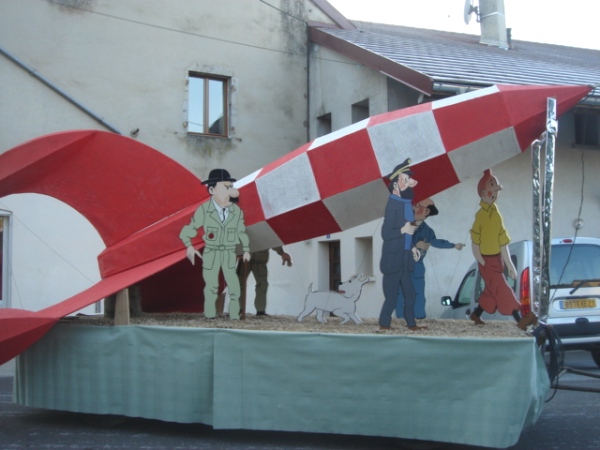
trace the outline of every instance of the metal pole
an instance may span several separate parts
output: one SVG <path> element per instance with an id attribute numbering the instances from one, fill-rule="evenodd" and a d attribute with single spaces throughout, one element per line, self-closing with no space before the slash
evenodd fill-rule
<path id="1" fill-rule="evenodd" d="M 531 300 L 532 309 L 537 313 L 539 318 L 541 318 L 541 304 L 542 300 L 541 283 L 542 285 L 541 276 L 542 257 L 541 246 L 541 195 L 542 191 L 541 187 L 540 176 L 541 156 L 540 158 L 541 147 L 543 143 L 541 140 L 537 140 L 532 143 L 531 149 L 532 163 L 532 200 L 533 217 L 532 262 L 532 274 L 531 272 L 533 290 Z"/>
<path id="2" fill-rule="evenodd" d="M 554 169 L 555 144 L 558 127 L 556 115 L 556 99 L 552 98 L 547 98 L 547 111 L 545 149 L 545 174 L 543 212 L 542 216 L 543 238 L 543 245 L 541 271 L 541 290 L 540 317 L 543 323 L 546 323 L 549 309 L 549 293 L 550 289 L 549 274 L 549 269 L 551 253 L 551 233 Z"/>
<path id="3" fill-rule="evenodd" d="M 552 98 L 547 98 L 546 130 L 541 140 L 536 140 L 532 145 L 533 211 L 533 265 L 532 269 L 533 291 L 532 299 L 540 320 L 543 324 L 547 322 L 549 303 L 549 272 L 551 245 L 552 200 L 553 195 L 555 142 L 557 133 L 556 106 L 556 100 Z M 545 178 L 542 180 L 540 175 L 542 162 L 541 151 L 543 145 Z"/>

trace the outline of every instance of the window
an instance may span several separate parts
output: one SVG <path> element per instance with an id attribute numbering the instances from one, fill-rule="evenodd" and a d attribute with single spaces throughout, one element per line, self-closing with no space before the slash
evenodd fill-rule
<path id="1" fill-rule="evenodd" d="M 455 308 L 464 305 L 469 305 L 474 297 L 474 293 L 476 284 L 476 276 L 477 274 L 475 270 L 471 270 L 465 277 L 462 282 L 456 297 L 456 305 L 453 305 Z"/>
<path id="2" fill-rule="evenodd" d="M 369 116 L 369 101 L 370 100 L 366 99 L 362 101 L 352 105 L 352 124 L 356 123 L 368 118 Z"/>
<path id="3" fill-rule="evenodd" d="M 550 271 L 550 283 L 551 287 L 555 288 L 559 286 L 574 286 L 579 282 L 585 280 L 596 280 L 600 279 L 600 247 L 596 245 L 579 244 L 573 245 L 553 245 L 551 250 Z"/>
<path id="4" fill-rule="evenodd" d="M 358 275 L 363 274 L 363 276 L 373 276 L 373 241 L 372 237 L 363 237 L 359 238 L 356 238 L 356 250 L 355 255 L 356 259 L 355 264 L 356 268 L 355 273 Z"/>
<path id="5" fill-rule="evenodd" d="M 332 132 L 332 124 L 331 113 L 328 113 L 321 116 L 317 117 L 317 137 L 323 136 Z"/>
<path id="6" fill-rule="evenodd" d="M 593 112 L 578 112 L 574 114 L 575 128 L 575 146 L 580 147 L 593 147 L 597 148 L 600 146 L 599 119 L 600 115 Z"/>
<path id="7" fill-rule="evenodd" d="M 228 89 L 229 79 L 222 77 L 211 76 L 190 72 L 188 82 L 188 122 L 187 127 L 188 133 L 205 135 L 226 137 L 228 133 Z"/>

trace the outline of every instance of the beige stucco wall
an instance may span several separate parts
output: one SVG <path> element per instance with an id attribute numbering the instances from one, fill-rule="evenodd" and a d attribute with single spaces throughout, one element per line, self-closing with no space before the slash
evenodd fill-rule
<path id="1" fill-rule="evenodd" d="M 202 177 L 214 166 L 224 166 L 241 177 L 306 142 L 306 88 L 305 23 L 261 2 L 234 0 L 215 2 L 208 0 L 191 2 L 180 0 L 167 3 L 155 0 L 119 2 L 115 0 L 61 1 L 80 8 L 61 6 L 59 2 L 25 0 L 0 4 L 0 46 L 28 65 L 127 135 L 132 129 L 140 128 L 138 139 L 172 157 Z M 4 58 L 0 58 L 0 75 L 11 82 L 2 85 L 2 122 L 10 132 L 0 135 L 0 152 L 26 140 L 50 132 L 79 128 L 103 128 Z M 189 69 L 230 76 L 233 80 L 231 125 L 233 129 L 231 139 L 199 139 L 187 135 L 185 128 L 187 101 L 186 77 Z M 308 13 L 304 2 L 285 0 L 271 3 L 292 15 L 305 18 Z M 314 18 L 326 20 L 312 8 Z"/>

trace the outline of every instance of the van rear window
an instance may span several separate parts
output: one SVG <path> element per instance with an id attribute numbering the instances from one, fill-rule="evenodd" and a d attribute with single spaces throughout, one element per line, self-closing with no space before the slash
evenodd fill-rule
<path id="1" fill-rule="evenodd" d="M 570 286 L 576 281 L 600 279 L 600 245 L 584 244 L 566 245 L 562 244 L 552 246 L 550 262 L 550 285 L 554 287 L 562 285 Z"/>

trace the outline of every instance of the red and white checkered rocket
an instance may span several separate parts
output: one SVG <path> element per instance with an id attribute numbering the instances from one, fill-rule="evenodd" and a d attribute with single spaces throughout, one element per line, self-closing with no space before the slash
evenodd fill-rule
<path id="1" fill-rule="evenodd" d="M 412 160 L 411 169 L 419 183 L 415 188 L 415 200 L 427 198 L 520 153 L 545 131 L 547 97 L 556 98 L 558 116 L 570 109 L 591 90 L 586 86 L 513 86 L 500 85 L 445 99 L 372 117 L 317 139 L 235 183 L 240 189 L 240 205 L 244 211 L 253 249 L 266 248 L 339 232 L 381 217 L 389 194 L 385 177 L 398 164 L 408 158 Z"/>
<path id="2" fill-rule="evenodd" d="M 388 197 L 386 174 L 407 158 L 412 159 L 411 168 L 419 182 L 415 189 L 415 201 L 431 196 L 520 153 L 545 131 L 547 97 L 556 98 L 558 116 L 575 106 L 592 89 L 587 86 L 496 86 L 462 95 L 376 116 L 314 140 L 237 182 L 252 250 L 288 244 L 345 230 L 381 217 Z M 98 257 L 102 280 L 85 291 L 36 313 L 13 309 L 0 309 L 0 364 L 14 357 L 42 336 L 60 318 L 175 265 L 185 260 L 185 249 L 178 237 L 182 226 L 186 224 L 200 204 L 208 200 L 208 193 L 193 174 L 164 155 L 132 139 L 100 131 L 75 131 L 48 135 L 25 143 L 0 155 L 0 196 L 26 192 L 45 194 L 67 203 L 88 219 L 103 239 L 106 249 Z M 199 248 L 203 245 L 200 235 L 193 243 Z"/>

